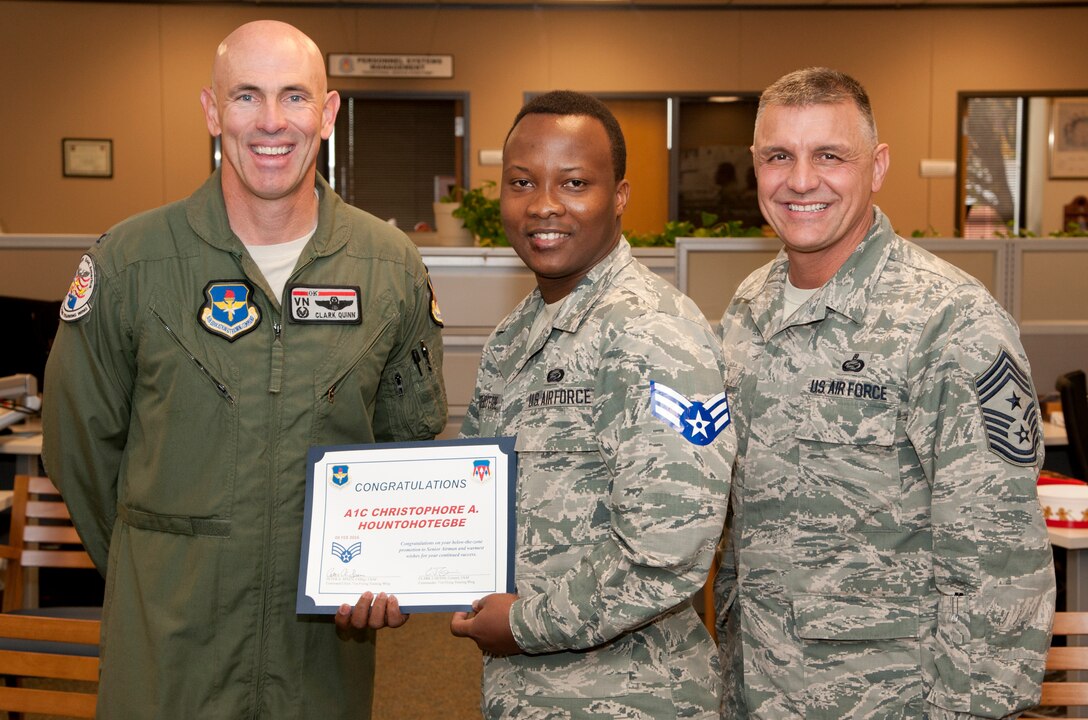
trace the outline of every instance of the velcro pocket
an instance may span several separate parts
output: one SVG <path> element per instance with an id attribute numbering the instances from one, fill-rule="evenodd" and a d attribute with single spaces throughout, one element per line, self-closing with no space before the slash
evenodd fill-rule
<path id="1" fill-rule="evenodd" d="M 861 641 L 919 637 L 919 612 L 917 598 L 903 597 L 833 596 L 817 594 L 804 594 L 794 598 L 793 605 L 796 626 L 799 637 L 809 640 Z"/>

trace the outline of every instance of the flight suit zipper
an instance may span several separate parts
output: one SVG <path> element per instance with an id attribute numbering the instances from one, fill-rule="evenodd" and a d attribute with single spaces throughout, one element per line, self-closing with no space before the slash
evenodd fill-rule
<path id="1" fill-rule="evenodd" d="M 198 369 L 214 386 L 218 394 L 225 399 L 231 404 L 235 404 L 235 399 L 224 383 L 220 382 L 190 350 L 186 346 L 165 320 L 156 311 L 152 310 L 152 313 L 160 323 L 169 336 L 185 354 Z"/>
<path id="2" fill-rule="evenodd" d="M 372 334 L 363 348 L 353 359 L 345 371 L 340 374 L 329 386 L 324 394 L 328 403 L 332 404 L 335 400 L 335 395 L 340 386 L 362 360 L 373 348 L 380 337 L 381 337 L 392 322 L 393 318 L 386 318 L 382 325 Z"/>

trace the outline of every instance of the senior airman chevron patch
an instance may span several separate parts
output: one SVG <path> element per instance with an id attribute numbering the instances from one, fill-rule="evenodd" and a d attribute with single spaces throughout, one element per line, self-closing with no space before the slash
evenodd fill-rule
<path id="1" fill-rule="evenodd" d="M 705 403 L 690 400 L 671 388 L 655 381 L 650 382 L 650 401 L 652 414 L 665 422 L 676 430 L 691 443 L 699 445 L 708 445 L 729 425 L 731 420 L 727 397 L 724 391 L 712 397 Z"/>

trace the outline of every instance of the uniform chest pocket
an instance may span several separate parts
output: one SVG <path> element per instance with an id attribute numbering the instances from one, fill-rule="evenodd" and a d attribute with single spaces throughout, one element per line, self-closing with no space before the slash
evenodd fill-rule
<path id="1" fill-rule="evenodd" d="M 902 489 L 895 436 L 899 409 L 894 403 L 822 396 L 808 397 L 809 405 L 795 433 L 799 448 L 798 458 L 800 525 L 819 525 L 819 532 L 828 532 L 830 522 L 835 528 L 849 532 L 892 532 L 898 530 L 902 519 Z M 889 388 L 886 397 L 896 397 Z"/>
<path id="2" fill-rule="evenodd" d="M 519 545 L 532 555 L 532 562 L 547 573 L 561 571 L 575 559 L 571 547 L 595 541 L 608 532 L 610 514 L 608 501 L 612 478 L 603 460 L 589 408 L 569 407 L 552 407 L 535 412 L 518 426 L 515 447 L 518 454 L 518 523 Z"/>

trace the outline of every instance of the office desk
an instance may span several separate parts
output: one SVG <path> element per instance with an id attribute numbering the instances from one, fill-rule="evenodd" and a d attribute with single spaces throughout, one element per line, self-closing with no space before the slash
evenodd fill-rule
<path id="1" fill-rule="evenodd" d="M 14 433 L 0 435 L 0 453 L 16 456 L 16 474 L 41 475 L 40 455 L 42 448 L 42 436 L 39 424 L 28 424 L 13 427 Z M 36 607 L 38 600 L 38 581 L 36 569 L 30 569 L 24 587 L 24 604 L 28 607 Z M 12 507 L 13 491 L 0 491 L 0 510 Z"/>
<path id="2" fill-rule="evenodd" d="M 1042 423 L 1042 428 L 1044 444 L 1047 448 L 1056 447 L 1068 446 L 1068 439 L 1065 428 L 1044 420 Z"/>
<path id="3" fill-rule="evenodd" d="M 1075 611 L 1088 611 L 1088 551 L 1088 529 L 1082 529 L 1047 527 L 1052 546 L 1066 548 L 1066 567 L 1065 571 L 1066 589 L 1066 610 Z"/>
<path id="4" fill-rule="evenodd" d="M 42 436 L 40 430 L 29 430 L 0 435 L 0 453 L 16 455 L 16 474 L 41 475 L 40 457 L 42 448 Z"/>

